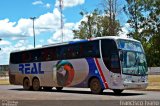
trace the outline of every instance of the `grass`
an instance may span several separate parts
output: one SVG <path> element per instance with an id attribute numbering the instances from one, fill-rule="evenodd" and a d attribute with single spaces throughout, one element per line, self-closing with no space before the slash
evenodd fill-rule
<path id="1" fill-rule="evenodd" d="M 9 80 L 7 79 L 0 79 L 0 85 L 9 85 Z"/>
<path id="2" fill-rule="evenodd" d="M 145 89 L 150 90 L 160 90 L 160 75 L 149 75 L 148 77 L 148 81 L 149 83 L 147 88 Z"/>
<path id="3" fill-rule="evenodd" d="M 148 77 L 148 81 L 149 83 L 147 88 L 145 89 L 148 90 L 160 90 L 160 75 L 149 75 Z M 0 85 L 9 85 L 9 83 L 8 79 L 0 79 Z"/>

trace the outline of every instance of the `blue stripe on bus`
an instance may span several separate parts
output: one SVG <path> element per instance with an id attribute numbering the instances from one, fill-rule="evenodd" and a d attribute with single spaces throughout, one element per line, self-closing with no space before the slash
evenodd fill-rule
<path id="1" fill-rule="evenodd" d="M 82 87 L 83 88 L 88 87 L 88 82 L 90 78 L 94 76 L 95 77 L 97 77 L 100 81 L 100 82 L 102 89 L 105 89 L 103 82 L 98 71 L 98 69 L 93 58 L 86 58 L 86 60 L 88 64 L 89 68 L 89 72 L 88 75 L 85 80 L 80 83 L 76 85 L 73 86 L 76 87 Z"/>
<path id="2" fill-rule="evenodd" d="M 86 60 L 88 64 L 89 68 L 89 72 L 88 75 L 85 80 L 80 83 L 76 85 L 73 86 L 76 87 L 80 87 L 85 88 L 83 87 L 88 87 L 88 82 L 90 78 L 94 76 L 95 77 L 97 77 L 100 81 L 100 82 L 102 89 L 105 89 L 103 82 L 98 71 L 98 69 L 95 63 L 93 58 L 86 58 Z"/>
<path id="3" fill-rule="evenodd" d="M 84 42 L 88 42 L 88 40 L 80 40 L 78 41 L 70 41 L 69 44 L 74 44 Z"/>
<path id="4" fill-rule="evenodd" d="M 93 58 L 86 58 L 87 62 L 89 66 L 89 74 L 88 79 L 92 77 L 93 76 L 97 77 L 100 81 L 100 82 L 102 89 L 105 89 L 103 82 L 101 78 L 97 67 Z"/>

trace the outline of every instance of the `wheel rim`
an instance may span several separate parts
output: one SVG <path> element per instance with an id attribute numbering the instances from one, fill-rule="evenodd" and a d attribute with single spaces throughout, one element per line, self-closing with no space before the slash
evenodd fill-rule
<path id="1" fill-rule="evenodd" d="M 33 82 L 33 90 L 37 91 L 38 90 L 40 89 L 40 84 L 38 79 L 34 79 Z"/>
<path id="2" fill-rule="evenodd" d="M 92 83 L 92 87 L 91 87 L 93 91 L 97 91 L 95 90 L 99 89 L 99 83 L 97 81 L 93 81 Z"/>
<path id="3" fill-rule="evenodd" d="M 98 79 L 92 79 L 90 84 L 90 88 L 93 94 L 94 93 L 96 94 L 101 93 L 102 89 L 101 87 Z"/>

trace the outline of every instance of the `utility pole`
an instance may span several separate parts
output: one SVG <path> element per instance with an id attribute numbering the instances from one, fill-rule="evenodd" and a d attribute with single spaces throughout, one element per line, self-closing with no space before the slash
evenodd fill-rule
<path id="1" fill-rule="evenodd" d="M 61 31 L 62 43 L 63 41 L 63 35 L 64 37 L 63 28 L 63 11 L 62 13 L 63 5 L 63 0 L 59 0 L 59 5 L 61 16 Z"/>
<path id="2" fill-rule="evenodd" d="M 34 49 L 35 47 L 35 31 L 34 26 L 34 22 L 36 18 L 37 17 L 30 17 L 30 18 L 33 22 L 33 31 L 34 43 Z"/>

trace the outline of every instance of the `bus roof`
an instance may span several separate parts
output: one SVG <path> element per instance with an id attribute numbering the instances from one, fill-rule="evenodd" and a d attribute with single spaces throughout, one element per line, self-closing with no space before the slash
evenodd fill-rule
<path id="1" fill-rule="evenodd" d="M 115 36 L 103 36 L 105 37 L 101 37 L 93 38 L 93 40 L 108 39 L 110 39 L 119 40 L 117 39 L 129 40 L 137 42 L 141 42 L 132 38 L 127 37 Z"/>
<path id="2" fill-rule="evenodd" d="M 103 36 L 105 37 L 100 37 L 92 38 L 87 40 L 83 39 L 79 40 L 66 42 L 60 43 L 58 43 L 47 45 L 42 46 L 42 47 L 30 49 L 20 50 L 16 50 L 11 52 L 11 53 L 18 52 L 28 51 L 32 50 L 36 50 L 46 48 L 57 46 L 60 46 L 70 44 L 74 44 L 82 42 L 86 42 L 91 41 L 104 39 L 108 39 L 119 40 L 117 39 L 129 40 L 137 42 L 139 42 L 139 41 L 132 38 L 117 36 Z"/>

